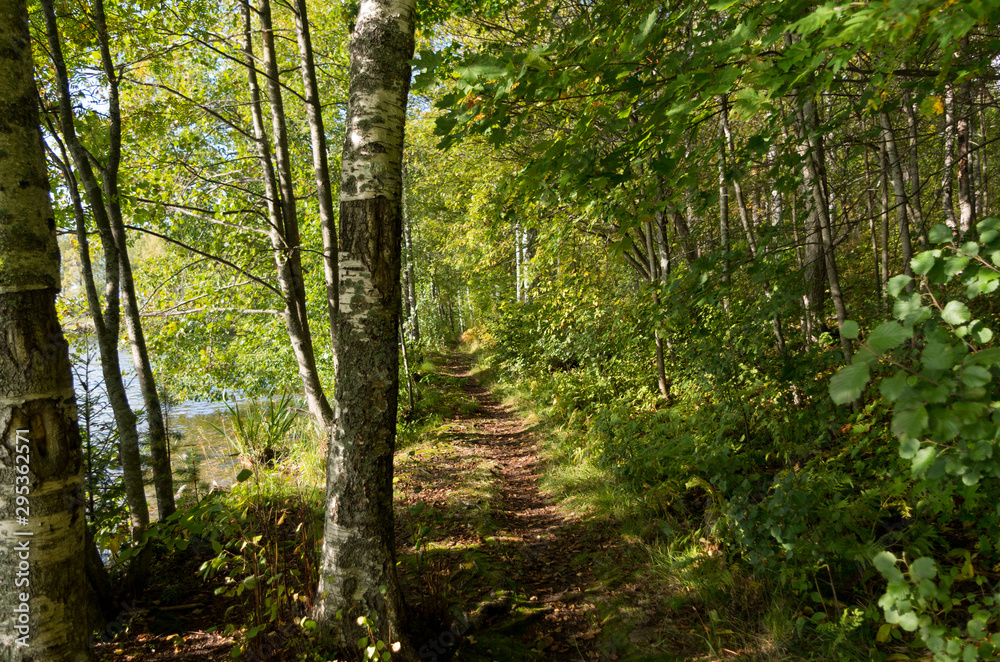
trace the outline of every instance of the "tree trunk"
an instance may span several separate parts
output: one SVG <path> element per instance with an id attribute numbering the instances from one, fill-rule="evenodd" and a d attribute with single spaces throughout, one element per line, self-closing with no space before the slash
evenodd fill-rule
<path id="1" fill-rule="evenodd" d="M 5 590 L 0 593 L 0 608 L 6 625 L 0 631 L 0 653 L 5 661 L 83 662 L 93 658 L 87 645 L 88 621 L 81 616 L 88 597 L 85 563 L 85 500 L 83 488 L 83 459 L 67 344 L 56 314 L 55 299 L 60 286 L 59 255 L 40 130 L 26 5 L 20 0 L 3 0 L 0 4 L 0 84 L 4 92 L 0 105 L 0 252 L 0 380 L 0 468 L 5 479 L 0 482 L 0 537 L 5 538 L 0 564 Z"/>
<path id="2" fill-rule="evenodd" d="M 911 101 L 908 93 L 904 93 L 903 105 L 907 120 L 909 147 L 908 179 L 909 189 L 907 196 L 909 211 L 923 248 L 927 248 L 926 230 L 920 200 L 921 183 L 920 179 L 919 162 L 918 119 L 916 106 Z"/>
<path id="3" fill-rule="evenodd" d="M 109 99 L 109 144 L 107 164 L 101 171 L 104 193 L 104 203 L 107 209 L 119 264 L 120 291 L 133 362 L 147 415 L 151 465 L 159 519 L 164 520 L 175 511 L 174 496 L 167 435 L 162 409 L 153 374 L 141 321 L 132 272 L 118 186 L 118 177 L 121 155 L 121 115 L 118 90 L 119 82 L 112 59 L 103 0 L 94 0 L 94 17 L 100 49 L 102 68 L 108 83 Z"/>
<path id="4" fill-rule="evenodd" d="M 945 86 L 945 92 L 943 96 L 944 114 L 943 144 L 944 154 L 944 162 L 942 170 L 942 205 L 945 215 L 945 222 L 955 232 L 958 228 L 958 223 L 955 215 L 953 203 L 953 188 L 952 184 L 954 161 L 955 122 L 954 113 L 954 86 L 950 83 Z"/>
<path id="5" fill-rule="evenodd" d="M 407 611 L 396 573 L 392 486 L 398 390 L 402 178 L 401 169 L 406 104 L 411 73 L 408 65 L 414 49 L 415 0 L 362 0 L 350 45 L 350 90 L 342 164 L 340 219 L 340 312 L 337 331 L 339 357 L 336 375 L 336 422 L 327 460 L 326 512 L 316 619 L 343 649 L 352 649 L 369 631 L 356 623 L 359 616 L 370 618 L 375 638 L 390 644 L 400 640 L 401 648 L 392 658 L 410 662 L 418 658 L 407 636 Z M 344 619 L 334 622 L 339 610 Z"/>
<path id="6" fill-rule="evenodd" d="M 269 88 L 279 176 L 275 178 L 275 172 L 264 124 L 260 90 L 257 80 L 256 61 L 253 54 L 251 10 L 248 0 L 242 0 L 244 37 L 243 52 L 251 98 L 250 106 L 258 155 L 262 166 L 268 210 L 269 232 L 280 287 L 285 304 L 284 319 L 303 384 L 307 405 L 315 420 L 326 430 L 332 429 L 334 414 L 320 383 L 306 312 L 304 283 L 302 279 L 300 246 L 287 144 L 273 44 L 269 5 L 265 2 L 260 13 L 264 36 L 264 58 Z"/>
<path id="7" fill-rule="evenodd" d="M 957 104 L 958 108 L 957 131 L 958 155 L 958 182 L 959 226 L 960 234 L 964 238 L 976 222 L 975 211 L 974 190 L 972 180 L 973 171 L 970 156 L 970 121 L 971 107 L 969 90 L 971 84 L 967 82 L 962 85 L 960 97 Z"/>
<path id="8" fill-rule="evenodd" d="M 750 218 L 741 183 L 739 179 L 734 177 L 732 182 L 736 198 L 737 208 L 752 257 L 757 257 L 757 241 L 754 228 Z M 729 121 L 728 100 L 725 94 L 720 99 L 720 126 L 722 130 L 725 142 L 725 149 L 732 155 L 735 150 L 735 145 Z"/>
<path id="9" fill-rule="evenodd" d="M 811 196 L 812 215 L 816 216 L 827 280 L 841 332 L 840 337 L 845 363 L 850 363 L 853 353 L 850 341 L 842 332 L 842 327 L 847 318 L 846 308 L 839 284 L 839 278 L 834 255 L 834 246 L 829 211 L 829 199 L 825 173 L 825 152 L 822 137 L 819 133 L 817 113 L 814 103 L 809 99 L 799 102 L 797 110 L 798 120 L 796 124 L 799 134 L 799 153 L 802 159 L 803 177 L 803 184 Z"/>
<path id="10" fill-rule="evenodd" d="M 906 193 L 901 162 L 889 116 L 886 112 L 881 112 L 879 116 L 889 169 L 889 177 L 892 183 L 894 192 L 894 203 L 896 210 L 898 229 L 900 238 L 901 256 L 904 273 L 911 276 L 913 275 L 911 263 L 912 252 L 907 211 L 909 204 Z M 912 291 L 912 282 L 908 287 L 908 291 Z"/>
<path id="11" fill-rule="evenodd" d="M 726 151 L 725 142 L 722 142 L 719 147 L 718 174 L 719 208 L 720 248 L 722 258 L 723 282 L 725 286 L 726 293 L 723 298 L 723 307 L 728 313 L 729 305 L 728 293 L 731 283 L 731 267 L 728 255 L 730 251 L 729 228 L 729 199 L 728 184 L 726 178 Z M 720 126 L 720 134 L 722 133 Z"/>
<path id="12" fill-rule="evenodd" d="M 648 275 L 650 284 L 653 288 L 654 309 L 658 311 L 661 306 L 660 296 L 657 287 L 659 281 L 664 281 L 666 277 L 664 270 L 664 261 L 665 237 L 661 238 L 663 234 L 663 215 L 662 211 L 657 211 L 655 219 L 657 223 L 654 237 L 654 230 L 652 222 L 645 222 L 644 226 L 648 263 Z M 659 330 L 654 328 L 655 358 L 658 388 L 663 398 L 669 398 L 669 385 L 665 371 L 664 348 L 664 341 L 660 334 Z"/>
<path id="13" fill-rule="evenodd" d="M 403 203 L 404 211 L 404 231 L 406 274 L 406 291 L 403 293 L 408 302 L 409 315 L 407 324 L 411 339 L 414 343 L 418 343 L 420 339 L 419 332 L 419 322 L 418 305 L 416 293 L 415 260 L 415 254 L 412 241 L 411 224 L 407 199 L 406 173 L 404 168 L 404 199 Z"/>
<path id="14" fill-rule="evenodd" d="M 324 252 L 324 275 L 326 286 L 328 310 L 333 356 L 336 365 L 336 340 L 334 331 L 336 327 L 336 316 L 339 310 L 339 293 L 337 285 L 338 255 L 335 214 L 333 205 L 322 109 L 318 90 L 306 3 L 306 0 L 295 0 L 296 33 L 301 63 L 300 67 L 304 86 L 307 116 L 309 125 L 319 213 Z"/>
<path id="15" fill-rule="evenodd" d="M 875 206 L 873 198 L 873 184 L 871 176 L 870 157 L 869 150 L 865 150 L 864 157 L 865 179 L 865 200 L 870 229 L 870 238 L 872 251 L 874 280 L 881 299 L 885 299 L 886 293 L 881 280 L 879 259 L 878 242 L 878 234 L 876 228 L 876 221 Z"/>
<path id="16" fill-rule="evenodd" d="M 47 39 L 56 75 L 56 91 L 58 96 L 60 123 L 64 140 L 80 177 L 95 223 L 98 227 L 105 255 L 106 282 L 104 323 L 98 334 L 105 385 L 118 429 L 124 483 L 131 522 L 131 536 L 134 544 L 139 544 L 149 521 L 148 506 L 143 486 L 142 470 L 135 414 L 129 405 L 122 380 L 118 354 L 118 339 L 120 315 L 119 288 L 121 281 L 121 263 L 114 226 L 105 203 L 104 194 L 91 166 L 89 155 L 77 139 L 66 65 L 64 61 L 52 0 L 42 0 L 41 5 L 46 26 Z M 144 586 L 148 557 L 147 553 L 137 557 L 130 566 L 129 582 L 138 594 Z M 94 318 L 96 327 L 100 311 L 95 290 L 88 292 L 88 301 L 92 300 L 91 313 L 98 312 Z"/>
<path id="17" fill-rule="evenodd" d="M 521 245 L 521 236 L 522 230 L 520 224 L 514 224 L 514 242 L 515 264 L 515 291 L 517 303 L 523 301 L 522 290 L 523 272 Z"/>

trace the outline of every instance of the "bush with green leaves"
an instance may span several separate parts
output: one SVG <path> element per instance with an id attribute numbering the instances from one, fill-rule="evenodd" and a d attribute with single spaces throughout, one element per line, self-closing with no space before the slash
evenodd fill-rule
<path id="1" fill-rule="evenodd" d="M 901 562 L 909 569 L 905 575 L 897 566 L 897 557 L 889 550 L 874 556 L 874 566 L 889 583 L 880 601 L 887 623 L 917 634 L 939 662 L 965 661 L 994 656 L 1000 643 L 1000 584 L 982 571 L 1000 562 L 995 532 L 1000 529 L 1000 453 L 997 448 L 1000 437 L 1000 348 L 993 343 L 997 304 L 989 295 L 1000 287 L 1000 219 L 989 218 L 977 224 L 977 237 L 956 243 L 952 230 L 943 224 L 931 229 L 930 239 L 940 247 L 916 255 L 911 264 L 914 277 L 899 275 L 889 281 L 894 317 L 862 336 L 856 322 L 846 322 L 843 333 L 862 344 L 851 364 L 834 375 L 828 388 L 835 403 L 857 402 L 876 371 L 882 398 L 892 405 L 892 430 L 899 440 L 898 453 L 907 463 L 920 497 L 913 506 L 913 516 L 933 520 L 946 536 L 949 548 Z"/>

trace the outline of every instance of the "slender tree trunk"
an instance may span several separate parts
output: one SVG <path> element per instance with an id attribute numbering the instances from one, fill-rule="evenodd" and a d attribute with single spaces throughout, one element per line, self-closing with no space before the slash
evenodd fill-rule
<path id="1" fill-rule="evenodd" d="M 404 233 L 406 257 L 407 287 L 406 295 L 409 302 L 410 316 L 408 325 L 412 341 L 418 344 L 420 339 L 419 328 L 419 318 L 418 303 L 416 291 L 415 262 L 415 252 L 413 246 L 411 230 L 411 220 L 408 213 L 408 205 L 404 196 Z M 404 195 L 406 190 L 404 177 Z"/>
<path id="2" fill-rule="evenodd" d="M 521 236 L 522 230 L 520 224 L 514 224 L 514 242 L 515 264 L 515 291 L 517 303 L 523 301 L 522 288 L 523 277 L 521 272 L 523 271 L 521 245 Z"/>
<path id="3" fill-rule="evenodd" d="M 273 131 L 275 136 L 277 179 L 265 128 L 255 59 L 253 52 L 252 10 L 248 0 L 242 0 L 244 36 L 243 52 L 251 98 L 250 106 L 258 155 L 262 166 L 268 210 L 269 231 L 279 282 L 285 304 L 284 319 L 304 388 L 307 405 L 315 420 L 326 430 L 332 429 L 334 414 L 320 383 L 307 317 L 304 284 L 302 277 L 300 245 L 284 116 L 274 50 L 269 6 L 265 1 L 260 12 L 264 38 L 264 65 L 269 88 Z"/>
<path id="4" fill-rule="evenodd" d="M 880 246 L 881 268 L 881 279 L 882 297 L 887 307 L 890 305 L 888 291 L 889 269 L 889 216 L 888 179 L 888 158 L 884 140 L 879 140 L 879 176 L 880 196 L 881 242 Z"/>
<path id="5" fill-rule="evenodd" d="M 780 227 L 784 213 L 784 205 L 783 194 L 774 181 L 770 194 L 770 220 L 772 227 Z M 777 143 L 777 141 L 771 148 L 769 152 L 769 160 L 772 168 L 777 162 L 779 153 Z"/>
<path id="6" fill-rule="evenodd" d="M 0 631 L 0 653 L 5 661 L 85 662 L 93 658 L 86 641 L 89 622 L 81 615 L 87 602 L 85 506 L 82 445 L 77 422 L 68 347 L 56 314 L 55 299 L 60 286 L 59 256 L 40 131 L 26 4 L 21 0 L 0 1 L 0 86 L 4 91 L 0 106 L 0 256 L 0 418 L 0 467 L 5 478 L 0 484 L 0 534 L 4 539 L 0 570 L 6 588 L 0 595 L 0 605 L 5 625 Z"/>
<path id="7" fill-rule="evenodd" d="M 909 229 L 909 222 L 907 213 L 908 203 L 900 158 L 889 116 L 886 112 L 881 112 L 879 116 L 889 168 L 889 177 L 892 183 L 894 192 L 894 203 L 896 210 L 898 229 L 900 238 L 901 258 L 905 274 L 912 276 L 912 268 L 910 263 L 912 258 L 912 248 Z M 908 289 L 912 289 L 912 282 Z"/>
<path id="8" fill-rule="evenodd" d="M 307 116 L 309 125 L 319 213 L 324 251 L 324 274 L 333 356 L 336 365 L 336 350 L 335 337 L 336 319 L 339 309 L 339 290 L 337 286 L 338 260 L 338 247 L 336 231 L 335 211 L 333 206 L 331 180 L 329 171 L 326 140 L 322 110 L 316 77 L 306 0 L 295 0 L 296 33 L 301 63 L 300 67 L 305 94 Z"/>
<path id="9" fill-rule="evenodd" d="M 975 213 L 974 189 L 972 180 L 973 170 L 970 157 L 971 109 L 969 89 L 971 84 L 967 82 L 962 84 L 960 97 L 957 104 L 958 108 L 957 129 L 958 168 L 959 228 L 962 238 L 967 235 L 976 222 Z"/>
<path id="10" fill-rule="evenodd" d="M 757 257 L 757 240 L 753 224 L 750 219 L 747 205 L 744 196 L 742 185 L 739 178 L 733 178 L 733 186 L 739 215 L 752 257 Z M 719 96 L 720 104 L 720 126 L 722 130 L 725 142 L 725 148 L 732 155 L 735 151 L 735 144 L 729 121 L 728 99 L 726 95 Z"/>
<path id="11" fill-rule="evenodd" d="M 407 636 L 407 612 L 396 573 L 392 491 L 398 388 L 402 179 L 401 170 L 405 114 L 411 72 L 408 65 L 414 49 L 415 0 L 362 0 L 351 41 L 350 91 L 342 163 L 340 218 L 340 267 L 341 309 L 337 328 L 339 357 L 336 376 L 336 422 L 327 460 L 326 512 L 316 619 L 344 649 L 352 649 L 368 632 L 355 621 L 362 614 L 372 620 L 375 636 L 386 643 L 401 641 L 401 648 L 392 658 L 412 662 L 418 658 Z M 344 620 L 334 619 L 339 610 Z"/>
<path id="12" fill-rule="evenodd" d="M 865 150 L 864 158 L 865 170 L 865 194 L 866 210 L 869 222 L 873 264 L 874 282 L 876 283 L 880 298 L 884 299 L 886 295 L 885 289 L 881 281 L 880 270 L 878 244 L 878 235 L 876 230 L 875 213 L 875 207 L 873 197 L 873 184 L 871 176 L 870 159 L 869 150 Z"/>
<path id="13" fill-rule="evenodd" d="M 986 104 L 985 95 L 981 93 L 979 116 L 980 121 L 979 126 L 980 145 L 977 151 L 977 162 L 980 166 L 978 179 L 979 185 L 979 194 L 977 197 L 979 212 L 976 217 L 981 217 L 988 214 L 989 191 L 988 193 L 989 174 L 987 156 L 987 146 L 989 142 L 987 135 L 988 124 L 987 124 L 985 108 Z"/>
<path id="14" fill-rule="evenodd" d="M 953 200 L 953 188 L 952 184 L 954 163 L 955 121 L 954 114 L 954 86 L 950 83 L 946 85 L 943 97 L 944 113 L 943 143 L 944 155 L 944 162 L 942 170 L 942 207 L 945 214 L 945 222 L 955 232 L 958 228 L 958 222 L 954 211 Z"/>
<path id="15" fill-rule="evenodd" d="M 399 336 L 400 347 L 403 360 L 404 372 L 406 383 L 408 398 L 408 407 L 407 414 L 412 415 L 415 407 L 413 382 L 406 342 L 405 334 L 401 332 Z"/>
<path id="16" fill-rule="evenodd" d="M 51 0 L 42 0 L 41 5 L 46 26 L 47 41 L 55 70 L 60 122 L 63 138 L 81 180 L 95 222 L 101 235 L 105 258 L 106 279 L 105 288 L 106 311 L 104 319 L 105 333 L 98 335 L 105 385 L 118 428 L 119 443 L 127 505 L 130 513 L 132 542 L 138 545 L 149 522 L 149 512 L 143 485 L 141 460 L 135 414 L 129 405 L 122 380 L 118 354 L 118 338 L 120 315 L 119 289 L 121 281 L 121 262 L 113 223 L 109 216 L 102 189 L 93 171 L 89 156 L 77 138 L 68 81 L 69 77 L 63 57 L 54 8 Z M 129 579 L 133 589 L 138 593 L 144 585 L 149 557 L 146 552 L 135 559 L 130 566 Z M 92 296 L 96 299 L 96 289 Z"/>
<path id="17" fill-rule="evenodd" d="M 94 0 L 94 15 L 103 71 L 108 82 L 109 100 L 109 146 L 107 164 L 101 171 L 104 193 L 104 203 L 107 208 L 119 263 L 119 273 L 122 305 L 135 371 L 146 411 L 149 434 L 150 454 L 158 518 L 164 520 L 175 511 L 174 496 L 167 435 L 163 414 L 142 326 L 132 271 L 118 188 L 118 175 L 121 157 L 121 113 L 119 99 L 119 82 L 110 51 L 110 42 L 103 0 Z"/>
<path id="18" fill-rule="evenodd" d="M 644 227 L 648 264 L 648 275 L 650 284 L 653 288 L 654 310 L 659 310 L 661 306 L 660 296 L 657 287 L 658 282 L 665 279 L 663 260 L 664 250 L 664 240 L 659 238 L 663 231 L 663 215 L 662 211 L 657 211 L 655 235 L 652 222 L 645 222 Z M 664 342 L 658 329 L 654 329 L 655 358 L 658 386 L 663 398 L 669 398 L 669 384 L 665 372 L 664 349 Z"/>
<path id="19" fill-rule="evenodd" d="M 842 327 L 847 318 L 846 308 L 840 288 L 838 272 L 834 256 L 834 246 L 829 211 L 829 197 L 825 174 L 825 151 L 822 137 L 819 133 L 817 113 L 814 103 L 810 100 L 801 101 L 798 106 L 799 152 L 802 158 L 803 184 L 811 194 L 812 214 L 816 216 L 822 247 L 823 259 L 829 287 L 841 332 L 840 336 L 845 362 L 850 363 L 853 353 L 850 341 L 842 332 Z"/>
<path id="20" fill-rule="evenodd" d="M 910 215 L 916 228 L 922 247 L 926 248 L 928 243 L 920 198 L 921 185 L 919 165 L 918 122 L 917 109 L 911 101 L 908 93 L 904 93 L 903 104 L 907 119 L 909 146 L 908 180 L 909 188 L 907 199 Z"/>
<path id="21" fill-rule="evenodd" d="M 730 249 L 729 226 L 729 194 L 726 173 L 726 146 L 724 140 L 719 146 L 718 169 L 719 213 L 720 249 L 723 255 L 722 259 L 723 281 L 726 292 L 722 300 L 724 311 L 729 312 L 729 292 L 731 285 L 731 265 L 729 257 Z M 723 133 L 720 126 L 720 135 Z"/>

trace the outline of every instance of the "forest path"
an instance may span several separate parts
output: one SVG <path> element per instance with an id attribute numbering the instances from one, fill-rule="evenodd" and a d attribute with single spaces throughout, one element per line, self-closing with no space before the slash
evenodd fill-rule
<path id="1" fill-rule="evenodd" d="M 469 613 L 479 603 L 471 617 L 476 626 L 458 626 L 454 634 L 468 634 L 454 652 L 456 660 L 582 660 L 611 659 L 595 649 L 600 634 L 594 602 L 606 587 L 594 574 L 591 559 L 612 543 L 610 526 L 596 530 L 554 505 L 540 490 L 541 463 L 537 437 L 528 421 L 515 415 L 471 374 L 472 358 L 454 351 L 435 372 L 449 379 L 468 404 L 440 425 L 433 461 L 420 459 L 427 448 L 412 453 L 410 462 L 397 463 L 403 490 L 397 497 L 397 509 L 423 502 L 438 514 L 437 525 L 427 539 L 446 537 L 428 545 L 423 592 L 435 585 L 440 597 Z M 424 654 L 452 654 L 449 635 L 417 642 Z M 455 576 L 474 565 L 476 577 L 457 580 Z M 401 555 L 414 552 L 402 535 L 398 541 Z"/>

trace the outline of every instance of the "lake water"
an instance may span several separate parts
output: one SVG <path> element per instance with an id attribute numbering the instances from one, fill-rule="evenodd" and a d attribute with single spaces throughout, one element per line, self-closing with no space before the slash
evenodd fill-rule
<path id="1" fill-rule="evenodd" d="M 166 411 L 168 431 L 181 434 L 181 438 L 171 441 L 171 457 L 175 492 L 183 486 L 181 476 L 186 463 L 196 460 L 199 471 L 199 482 L 226 488 L 232 484 L 238 471 L 238 463 L 228 442 L 213 426 L 224 429 L 228 425 L 229 413 L 224 403 L 188 400 L 170 406 Z M 84 427 L 84 395 L 89 388 L 91 400 L 95 405 L 91 417 L 91 429 L 114 427 L 114 420 L 104 388 L 99 352 L 95 346 L 74 349 L 74 385 L 80 417 L 80 426 Z M 119 351 L 119 358 L 129 402 L 135 412 L 145 408 L 129 352 Z M 151 518 L 155 518 L 156 502 L 151 485 L 147 489 Z M 148 428 L 144 420 L 140 423 L 140 433 L 145 432 Z M 194 487 L 189 485 L 183 489 L 189 493 Z M 237 401 L 246 402 L 245 398 Z"/>

